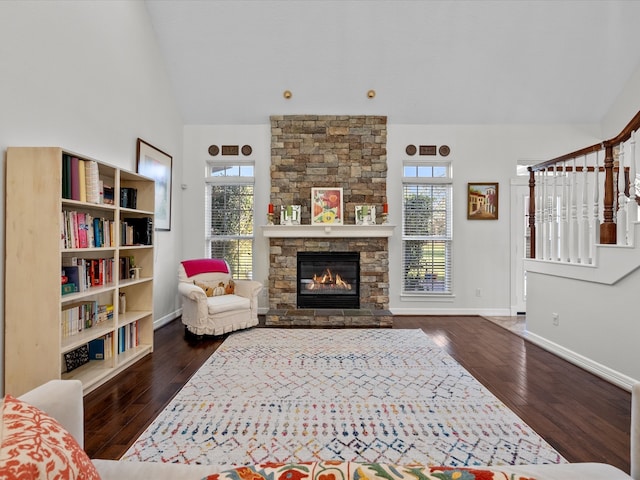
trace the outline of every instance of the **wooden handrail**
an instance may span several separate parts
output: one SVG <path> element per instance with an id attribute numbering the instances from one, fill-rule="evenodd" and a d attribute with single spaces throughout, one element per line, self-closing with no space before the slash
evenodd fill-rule
<path id="1" fill-rule="evenodd" d="M 632 133 L 637 130 L 640 126 L 640 110 L 633 118 L 617 136 L 611 139 L 604 142 L 605 147 L 609 145 L 614 146 L 619 144 L 629 139 L 630 139 Z"/>
<path id="2" fill-rule="evenodd" d="M 596 152 L 604 148 L 603 143 L 598 143 L 564 155 L 549 160 L 542 163 L 537 164 L 533 166 L 528 167 L 530 171 L 538 171 L 543 170 L 557 163 L 558 163 L 591 153 Z"/>
<path id="3" fill-rule="evenodd" d="M 535 172 L 541 171 L 566 172 L 584 172 L 584 166 L 557 166 L 557 164 L 596 152 L 605 151 L 604 165 L 598 168 L 598 172 L 603 171 L 605 175 L 604 184 L 603 209 L 603 221 L 600 225 L 600 244 L 616 244 L 616 224 L 614 220 L 614 203 L 617 191 L 614 182 L 614 174 L 617 169 L 614 165 L 614 147 L 630 139 L 633 132 L 640 128 L 640 110 L 619 134 L 610 139 L 560 156 L 532 166 L 528 167 L 529 175 L 529 206 L 530 250 L 530 258 L 536 258 L 536 229 L 535 225 L 536 199 L 535 190 L 536 186 L 535 177 Z M 631 178 L 630 180 L 625 167 L 624 171 L 625 187 L 625 194 L 629 196 Z M 586 167 L 589 172 L 595 171 L 595 167 Z M 635 196 L 636 203 L 640 204 L 640 197 Z"/>

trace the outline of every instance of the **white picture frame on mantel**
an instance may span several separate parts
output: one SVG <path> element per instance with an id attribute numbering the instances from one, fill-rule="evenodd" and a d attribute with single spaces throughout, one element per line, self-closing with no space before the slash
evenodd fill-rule
<path id="1" fill-rule="evenodd" d="M 376 225 L 376 209 L 374 205 L 356 205 L 355 208 L 355 217 L 356 225 Z"/>

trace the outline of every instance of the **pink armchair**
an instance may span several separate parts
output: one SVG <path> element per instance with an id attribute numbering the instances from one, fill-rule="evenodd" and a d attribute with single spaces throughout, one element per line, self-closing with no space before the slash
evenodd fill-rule
<path id="1" fill-rule="evenodd" d="M 256 281 L 248 280 L 232 279 L 230 267 L 224 259 L 194 259 L 181 262 L 178 268 L 179 292 L 182 297 L 182 321 L 187 331 L 197 336 L 208 335 L 219 335 L 237 330 L 251 327 L 258 324 L 258 295 L 262 288 L 262 284 Z M 221 294 L 220 282 L 227 288 L 230 280 L 233 280 L 234 293 Z M 203 287 L 211 293 L 215 291 L 215 296 L 207 296 Z"/>

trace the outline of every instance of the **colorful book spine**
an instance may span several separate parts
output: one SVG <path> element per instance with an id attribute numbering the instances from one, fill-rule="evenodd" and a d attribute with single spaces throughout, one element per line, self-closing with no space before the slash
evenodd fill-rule
<path id="1" fill-rule="evenodd" d="M 87 171 L 86 178 L 86 193 L 87 191 L 86 201 L 89 203 L 96 203 L 94 204 L 102 203 L 101 196 L 101 191 L 99 175 L 99 168 L 97 162 L 93 161 L 86 161 L 86 167 Z"/>
<path id="2" fill-rule="evenodd" d="M 78 161 L 78 177 L 79 199 L 80 201 L 85 202 L 87 201 L 86 174 L 86 170 L 85 166 L 86 162 L 80 159 Z"/>
<path id="3" fill-rule="evenodd" d="M 71 157 L 71 200 L 80 200 L 79 170 L 79 159 L 76 157 Z"/>
<path id="4" fill-rule="evenodd" d="M 63 154 L 62 163 L 62 194 L 63 198 L 67 199 L 71 199 L 71 158 L 68 154 Z"/>

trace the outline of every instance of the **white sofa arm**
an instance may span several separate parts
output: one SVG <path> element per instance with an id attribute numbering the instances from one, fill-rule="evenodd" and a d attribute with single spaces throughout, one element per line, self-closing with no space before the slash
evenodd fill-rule
<path id="1" fill-rule="evenodd" d="M 198 301 L 202 301 L 206 302 L 206 296 L 205 292 L 201 288 L 194 284 L 190 283 L 183 282 L 179 282 L 178 287 L 179 293 L 184 296 L 191 300 Z"/>
<path id="2" fill-rule="evenodd" d="M 186 282 L 179 282 L 178 285 L 179 294 L 183 297 L 182 308 L 182 321 L 189 329 L 193 333 L 198 334 L 202 334 L 206 325 L 208 314 L 208 310 L 207 297 L 204 291 L 199 287 L 194 284 Z"/>
<path id="3" fill-rule="evenodd" d="M 235 294 L 243 297 L 252 299 L 256 297 L 262 289 L 263 285 L 259 282 L 254 280 L 234 280 L 235 286 Z"/>
<path id="4" fill-rule="evenodd" d="M 85 446 L 83 433 L 84 425 L 83 396 L 82 383 L 78 380 L 52 380 L 26 393 L 19 397 L 19 399 L 43 411 L 58 421 L 75 439 L 81 447 Z"/>

